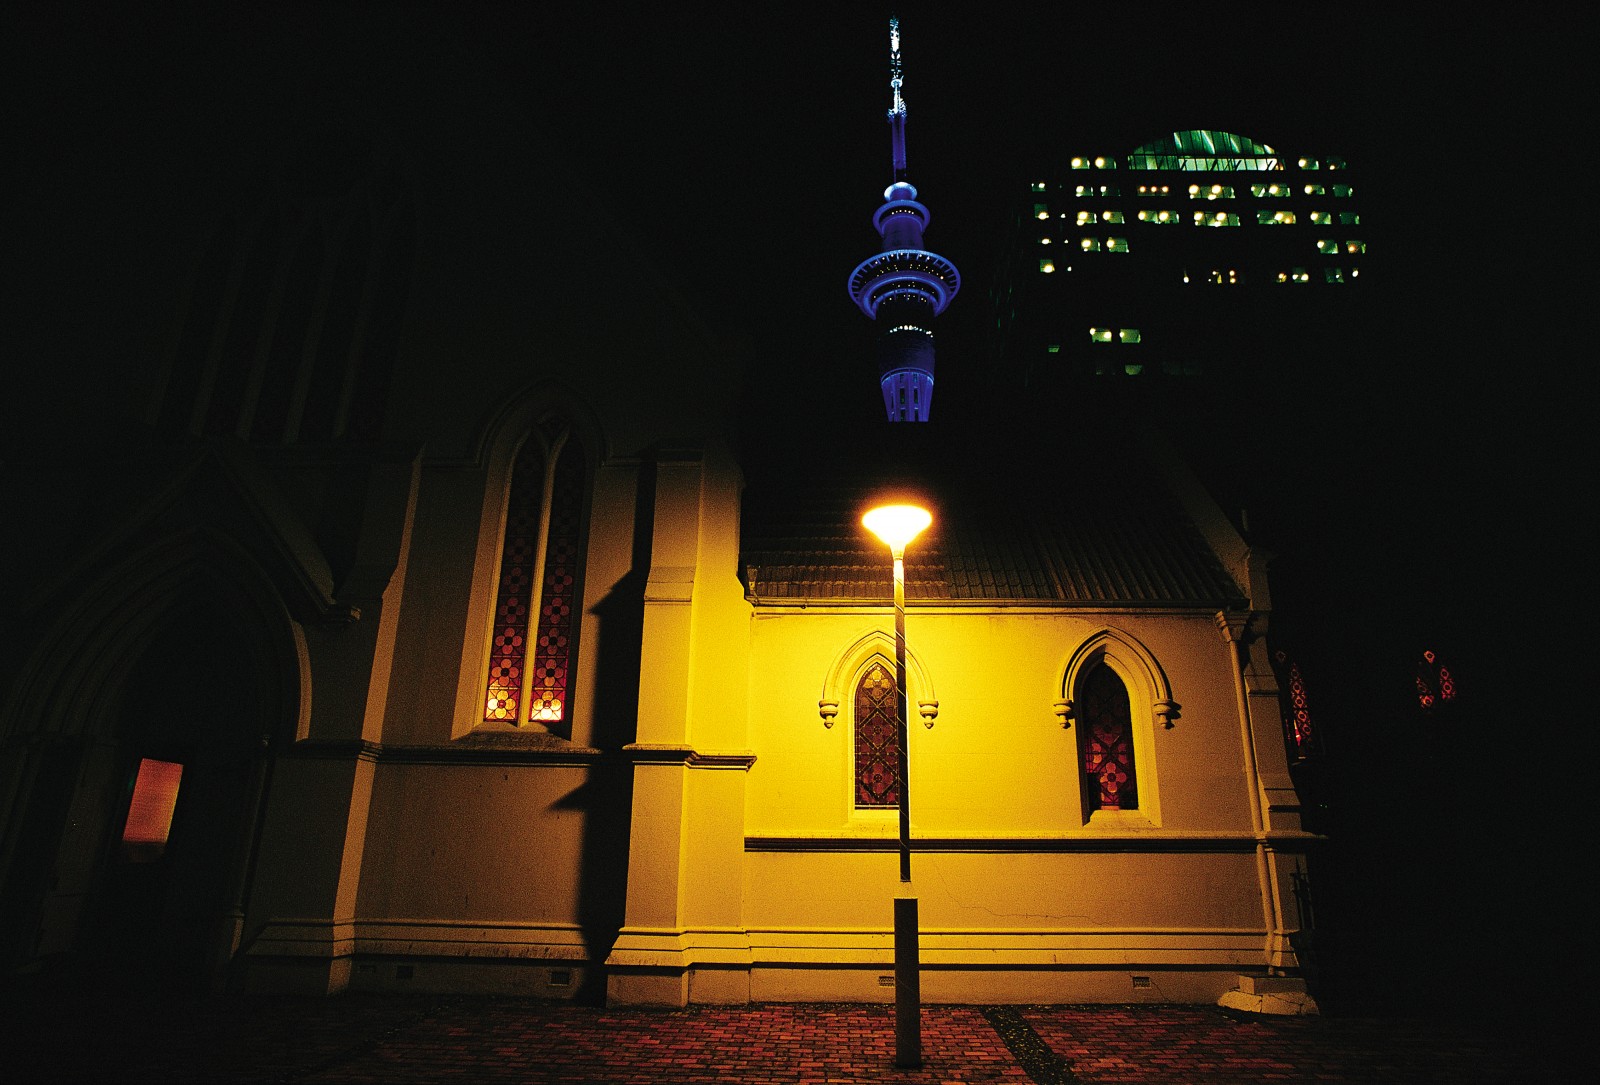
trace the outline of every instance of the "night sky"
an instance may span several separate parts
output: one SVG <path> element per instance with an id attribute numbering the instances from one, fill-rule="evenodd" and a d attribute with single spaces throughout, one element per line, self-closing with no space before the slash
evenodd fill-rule
<path id="1" fill-rule="evenodd" d="M 911 179 L 933 212 L 927 243 L 962 268 L 965 289 L 940 324 L 938 417 L 982 384 L 988 285 L 1011 191 L 1065 155 L 1121 152 L 1179 128 L 1216 128 L 1252 137 L 1287 154 L 1343 155 L 1363 176 L 1364 289 L 1377 292 L 1373 352 L 1315 380 L 1303 407 L 1313 477 L 1277 598 L 1283 618 L 1319 654 L 1323 719 L 1336 766 L 1330 832 L 1339 834 L 1328 905 L 1351 940 L 1395 948 L 1357 918 L 1377 894 L 1443 911 L 1445 918 L 1407 930 L 1430 945 L 1403 966 L 1533 992 L 1594 937 L 1577 933 L 1576 883 L 1563 867 L 1594 742 L 1586 656 L 1595 540 L 1589 442 L 1594 348 L 1580 336 L 1593 303 L 1597 172 L 1583 86 L 1592 67 L 1575 17 L 1528 5 L 1473 23 L 1459 6 L 1398 15 L 1376 7 L 1284 4 L 1179 11 L 1167 4 L 901 5 Z M 660 267 L 747 366 L 752 404 L 828 402 L 847 417 L 879 418 L 871 328 L 846 298 L 846 274 L 877 245 L 869 220 L 889 179 L 886 5 L 734 5 L 715 11 L 610 5 L 553 17 L 535 4 L 207 4 L 10 4 L 4 18 L 8 223 L 24 240 L 6 263 L 6 370 L 27 376 L 29 346 L 76 332 L 39 326 L 51 288 L 29 274 L 40 221 L 81 199 L 91 220 L 132 222 L 136 209 L 119 207 L 119 176 L 178 160 L 198 171 L 242 129 L 319 96 L 356 114 L 393 92 L 470 116 L 478 102 L 511 103 L 526 126 L 496 134 L 537 170 L 557 159 L 620 223 L 635 253 Z M 1430 639 L 1451 649 L 1470 707 L 1449 730 L 1431 732 L 1400 705 L 1413 652 Z M 80 231 L 68 242 L 85 268 L 126 239 Z M 138 208 L 140 243 L 159 243 L 162 209 Z M 1525 940 L 1471 938 L 1513 916 Z M 11 408 L 58 410 L 17 397 Z"/>

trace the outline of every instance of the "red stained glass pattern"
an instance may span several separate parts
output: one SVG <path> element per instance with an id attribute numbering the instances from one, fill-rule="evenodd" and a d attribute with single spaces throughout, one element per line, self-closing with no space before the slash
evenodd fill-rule
<path id="1" fill-rule="evenodd" d="M 576 607 L 584 472 L 581 450 L 569 441 L 557 462 L 552 495 L 548 540 L 529 694 L 529 720 L 549 722 L 564 720 L 570 710 L 570 681 L 573 641 L 573 617 Z"/>
<path id="2" fill-rule="evenodd" d="M 1420 706 L 1426 711 L 1454 700 L 1457 694 L 1456 685 L 1450 671 L 1438 658 L 1435 652 L 1428 650 L 1423 653 L 1423 658 L 1418 664 L 1416 684 Z"/>
<path id="3" fill-rule="evenodd" d="M 1279 675 L 1280 689 L 1285 735 L 1292 754 L 1300 759 L 1309 756 L 1313 751 L 1314 732 L 1308 704 L 1308 697 L 1304 681 L 1296 663 L 1288 659 L 1286 653 L 1281 650 L 1273 653 Z"/>
<path id="4" fill-rule="evenodd" d="M 514 462 L 507 514 L 507 523 L 496 603 L 495 622 L 485 700 L 484 720 L 517 723 L 525 662 L 533 569 L 537 548 L 543 480 L 543 457 L 537 441 L 528 439 Z"/>
<path id="5" fill-rule="evenodd" d="M 1130 704 L 1126 689 L 1119 677 L 1107 666 L 1100 664 L 1091 671 L 1083 683 L 1082 698 L 1084 704 L 1083 765 L 1090 810 L 1137 809 L 1137 785 L 1134 758 Z"/>
<path id="6" fill-rule="evenodd" d="M 898 776 L 899 751 L 895 679 L 881 663 L 873 663 L 862 677 L 854 693 L 856 807 L 895 807 L 899 801 Z"/>

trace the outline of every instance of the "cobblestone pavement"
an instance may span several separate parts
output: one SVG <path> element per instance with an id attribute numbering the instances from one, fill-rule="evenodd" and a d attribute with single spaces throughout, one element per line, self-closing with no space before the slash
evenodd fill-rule
<path id="1" fill-rule="evenodd" d="M 924 1067 L 895 1070 L 893 1008 L 887 1005 L 777 1004 L 679 1010 L 621 1010 L 489 997 L 345 995 L 329 999 L 223 997 L 213 1000 L 90 997 L 9 1002 L 0 1029 L 0 1082 L 407 1083 L 411 1082 L 642 1083 L 942 1083 L 1036 1085 L 1161 1082 L 1208 1085 L 1227 1083 L 1553 1083 L 1600 1080 L 1600 1075 L 1562 1060 L 1536 1034 L 1508 1027 L 1364 1018 L 1250 1016 L 1206 1006 L 933 1006 L 923 1010 Z"/>

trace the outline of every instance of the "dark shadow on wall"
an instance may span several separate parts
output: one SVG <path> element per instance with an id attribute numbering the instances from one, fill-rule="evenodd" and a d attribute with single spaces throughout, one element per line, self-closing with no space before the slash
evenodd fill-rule
<path id="1" fill-rule="evenodd" d="M 636 495 L 629 572 L 591 609 L 599 620 L 595 641 L 596 695 L 591 744 L 606 754 L 585 783 L 560 802 L 560 808 L 583 811 L 585 827 L 578 874 L 578 916 L 582 934 L 593 958 L 574 997 L 582 1003 L 603 1004 L 607 990 L 603 965 L 624 921 L 631 820 L 633 768 L 622 749 L 637 738 L 645 586 L 648 578 L 656 485 L 654 464 L 641 464 Z"/>

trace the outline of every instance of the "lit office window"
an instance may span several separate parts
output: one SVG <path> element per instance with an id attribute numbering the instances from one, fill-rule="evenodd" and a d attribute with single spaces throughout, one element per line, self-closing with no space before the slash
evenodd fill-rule
<path id="1" fill-rule="evenodd" d="M 1314 211 L 1309 213 L 1310 222 L 1314 225 L 1333 225 L 1333 217 L 1331 213 L 1324 211 Z"/>
<path id="2" fill-rule="evenodd" d="M 1092 343 L 1109 343 L 1113 342 L 1114 330 L 1109 328 L 1090 327 L 1089 332 Z"/>
<path id="3" fill-rule="evenodd" d="M 1129 249 L 1127 238 L 1117 237 L 1106 238 L 1105 247 L 1107 251 L 1121 253 L 1127 253 Z"/>
<path id="4" fill-rule="evenodd" d="M 1037 203 L 1033 205 L 1034 215 L 1036 219 L 1044 220 L 1049 218 L 1048 205 Z"/>
<path id="5" fill-rule="evenodd" d="M 1318 160 L 1307 158 L 1300 158 L 1297 163 L 1301 169 L 1315 170 L 1320 168 Z"/>
<path id="6" fill-rule="evenodd" d="M 1034 192 L 1044 192 L 1046 188 L 1045 182 L 1033 182 L 1030 189 Z"/>
<path id="7" fill-rule="evenodd" d="M 1083 238 L 1080 242 L 1080 246 L 1083 251 L 1100 251 L 1101 244 L 1098 238 Z"/>
<path id="8" fill-rule="evenodd" d="M 1052 239 L 1047 236 L 1039 238 L 1039 243 L 1042 245 L 1048 245 L 1052 243 Z"/>
<path id="9" fill-rule="evenodd" d="M 1233 187 L 1219 184 L 1205 185 L 1191 184 L 1188 189 L 1190 199 L 1215 199 L 1234 198 L 1235 194 Z"/>
<path id="10" fill-rule="evenodd" d="M 1327 168 L 1331 170 L 1338 169 L 1343 169 L 1347 168 L 1345 160 L 1340 157 L 1330 157 L 1327 161 Z"/>
<path id="11" fill-rule="evenodd" d="M 1324 268 L 1325 281 L 1328 283 L 1343 283 L 1344 281 L 1342 270 L 1338 268 Z"/>
<path id="12" fill-rule="evenodd" d="M 1124 328 L 1120 330 L 1118 334 L 1121 343 L 1130 344 L 1141 342 L 1141 333 L 1139 329 Z"/>
<path id="13" fill-rule="evenodd" d="M 1360 254 L 1365 252 L 1365 245 L 1363 241 L 1355 240 L 1347 240 L 1345 243 L 1345 252 L 1352 254 Z"/>
<path id="14" fill-rule="evenodd" d="M 1180 214 L 1165 210 L 1158 211 L 1142 210 L 1137 213 L 1137 221 L 1161 224 L 1171 224 L 1180 221 Z"/>
<path id="15" fill-rule="evenodd" d="M 1092 186 L 1078 185 L 1075 189 L 1075 196 L 1081 198 L 1092 195 L 1094 190 Z"/>
<path id="16" fill-rule="evenodd" d="M 1296 267 L 1291 269 L 1290 280 L 1296 283 L 1309 283 L 1310 277 L 1305 268 L 1301 267 Z"/>
<path id="17" fill-rule="evenodd" d="M 1108 210 L 1101 213 L 1101 220 L 1108 223 L 1122 224 L 1125 221 L 1123 212 L 1116 210 Z"/>
<path id="18" fill-rule="evenodd" d="M 1351 196 L 1353 192 L 1352 186 L 1343 184 L 1336 184 L 1332 186 L 1333 195 L 1337 198 L 1347 198 Z"/>
<path id="19" fill-rule="evenodd" d="M 1238 214 L 1225 212 L 1202 212 L 1196 211 L 1194 215 L 1194 224 L 1205 226 L 1237 226 L 1241 224 Z"/>
<path id="20" fill-rule="evenodd" d="M 1324 239 L 1317 242 L 1317 250 L 1321 255 L 1336 254 L 1340 251 L 1337 241 Z"/>
<path id="21" fill-rule="evenodd" d="M 1089 164 L 1087 160 L 1081 157 L 1074 157 L 1070 163 L 1071 169 L 1085 169 L 1089 168 Z"/>
<path id="22" fill-rule="evenodd" d="M 1138 194 L 1146 196 L 1153 196 L 1170 194 L 1170 186 L 1162 185 L 1141 185 L 1138 189 Z"/>
<path id="23" fill-rule="evenodd" d="M 1229 269 L 1225 270 L 1217 269 L 1211 272 L 1209 281 L 1218 285 L 1233 285 L 1238 283 L 1238 276 L 1237 269 Z"/>
<path id="24" fill-rule="evenodd" d="M 1257 198 L 1276 197 L 1288 197 L 1291 193 L 1290 187 L 1286 184 L 1275 183 L 1270 185 L 1254 184 L 1249 187 L 1253 196 Z"/>
<path id="25" fill-rule="evenodd" d="M 1358 213 L 1352 212 L 1339 212 L 1339 223 L 1342 225 L 1360 225 L 1360 217 Z"/>
<path id="26" fill-rule="evenodd" d="M 1323 185 L 1309 184 L 1303 187 L 1306 195 L 1315 196 L 1319 196 L 1326 195 L 1326 190 Z"/>
<path id="27" fill-rule="evenodd" d="M 1143 373 L 1144 364 L 1135 364 L 1131 363 L 1124 365 L 1124 373 L 1128 376 L 1137 376 Z"/>
<path id="28" fill-rule="evenodd" d="M 1092 224 L 1096 221 L 1096 216 L 1093 211 L 1081 210 L 1077 213 L 1076 220 L 1076 224 L 1080 226 Z"/>
<path id="29" fill-rule="evenodd" d="M 1259 225 L 1274 225 L 1287 224 L 1291 225 L 1296 223 L 1296 217 L 1293 211 L 1269 211 L 1263 210 L 1257 212 L 1257 220 Z"/>
<path id="30" fill-rule="evenodd" d="M 1047 345 L 1046 349 L 1047 353 L 1059 353 L 1061 349 L 1060 344 L 1056 343 L 1052 343 Z"/>
<path id="31" fill-rule="evenodd" d="M 1039 259 L 1039 272 L 1047 274 L 1054 273 L 1056 269 L 1055 263 L 1050 259 Z"/>

